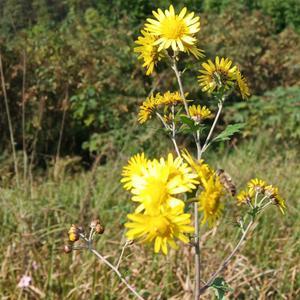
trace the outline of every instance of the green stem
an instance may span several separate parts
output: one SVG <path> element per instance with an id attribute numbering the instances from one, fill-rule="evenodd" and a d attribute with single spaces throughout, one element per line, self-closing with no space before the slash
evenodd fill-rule
<path id="1" fill-rule="evenodd" d="M 200 254 L 199 231 L 199 219 L 198 204 L 196 201 L 194 204 L 194 225 L 195 229 L 194 233 L 195 237 L 194 245 L 195 251 L 195 275 L 194 296 L 195 300 L 198 300 L 200 296 L 200 283 L 201 279 L 200 274 L 201 265 L 200 258 Z M 177 63 L 176 64 L 176 59 L 174 56 L 173 60 L 172 69 L 174 70 L 178 83 L 180 91 L 181 96 L 183 100 L 184 107 L 187 115 L 190 117 L 190 115 L 187 102 L 185 96 L 181 79 L 181 74 L 178 70 Z M 200 138 L 197 138 L 198 135 L 193 134 L 197 148 L 197 157 L 199 160 L 201 151 Z"/>
<path id="2" fill-rule="evenodd" d="M 204 144 L 201 150 L 200 154 L 200 158 L 207 148 L 208 148 L 210 140 L 215 128 L 221 114 L 221 113 L 223 106 L 223 101 L 219 101 L 218 106 L 218 111 L 211 128 L 210 129 L 209 134 L 208 134 Z"/>
<path id="3" fill-rule="evenodd" d="M 136 298 L 140 300 L 144 300 L 145 299 L 141 296 L 139 294 L 127 281 L 122 275 L 117 268 L 110 263 L 106 258 L 101 255 L 98 251 L 91 247 L 90 243 L 91 241 L 82 234 L 80 234 L 81 238 L 85 240 L 89 245 L 89 250 L 100 260 L 108 266 L 111 270 L 115 272 L 115 273 L 119 278 L 126 286 L 136 297 Z"/>
<path id="4" fill-rule="evenodd" d="M 254 223 L 253 217 L 244 231 L 238 243 L 231 253 L 228 256 L 222 263 L 218 269 L 212 274 L 210 278 L 207 282 L 200 290 L 200 295 L 202 295 L 211 285 L 215 279 L 219 274 L 221 272 L 224 270 L 232 258 L 237 252 L 241 246 L 246 237 Z"/>

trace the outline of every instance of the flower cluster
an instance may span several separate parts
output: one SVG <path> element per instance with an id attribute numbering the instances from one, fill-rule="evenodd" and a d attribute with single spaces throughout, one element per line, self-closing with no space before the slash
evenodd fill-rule
<path id="1" fill-rule="evenodd" d="M 138 114 L 138 119 L 141 124 L 144 123 L 151 118 L 153 114 L 159 107 L 164 106 L 175 105 L 180 104 L 184 101 L 183 100 L 179 92 L 172 92 L 168 91 L 162 95 L 159 93 L 150 96 L 144 101 L 140 107 L 139 116 Z"/>
<path id="2" fill-rule="evenodd" d="M 285 200 L 280 196 L 278 188 L 268 184 L 264 181 L 258 178 L 254 178 L 249 181 L 247 185 L 247 189 L 242 190 L 237 196 L 238 205 L 239 204 L 245 203 L 253 207 L 261 207 L 265 200 L 269 200 L 278 207 L 283 214 L 286 208 Z"/>
<path id="3" fill-rule="evenodd" d="M 197 48 L 197 40 L 196 35 L 200 30 L 200 18 L 195 16 L 193 12 L 189 13 L 185 7 L 177 15 L 172 5 L 164 12 L 160 9 L 152 12 L 155 18 L 148 18 L 144 28 L 141 30 L 141 34 L 136 41 L 137 47 L 133 50 L 139 54 L 139 59 L 143 61 L 143 65 L 146 69 L 146 75 L 151 75 L 156 64 L 164 58 L 172 56 L 176 56 L 179 52 L 191 53 L 198 59 L 204 56 L 203 51 Z M 228 58 L 220 58 L 217 56 L 214 63 L 210 58 L 207 62 L 202 63 L 202 69 L 198 71 L 201 73 L 198 77 L 199 84 L 203 91 L 210 93 L 217 91 L 226 91 L 238 87 L 243 99 L 248 98 L 250 94 L 249 88 L 246 80 L 241 73 L 238 67 L 233 65 L 232 61 Z M 174 53 L 169 53 L 171 48 Z"/>
<path id="4" fill-rule="evenodd" d="M 136 240 L 146 243 L 154 243 L 154 252 L 162 251 L 166 255 L 168 251 L 168 246 L 177 249 L 175 240 L 178 239 L 186 243 L 190 239 L 184 234 L 193 232 L 193 228 L 191 225 L 190 214 L 184 213 L 185 204 L 181 198 L 182 194 L 192 191 L 198 183 L 197 176 L 187 164 L 179 157 L 174 159 L 170 153 L 165 161 L 164 157 L 159 160 L 148 160 L 143 153 L 134 156 L 129 160 L 128 165 L 124 167 L 121 181 L 126 189 L 132 193 L 132 201 L 138 203 L 134 213 L 128 215 L 129 222 L 124 225 L 129 229 L 126 235 L 129 240 Z"/>
<path id="5" fill-rule="evenodd" d="M 101 235 L 103 234 L 105 229 L 104 224 L 99 220 L 101 219 L 94 219 L 96 220 L 92 220 L 89 226 L 90 229 L 89 238 L 87 238 L 82 226 L 78 226 L 74 224 L 72 224 L 68 232 L 68 241 L 64 246 L 63 251 L 66 253 L 70 253 L 74 250 L 77 250 L 81 248 L 79 246 L 79 248 L 75 246 L 75 243 L 81 239 L 84 241 L 86 241 L 90 244 L 93 240 L 94 239 L 94 235 L 97 234 Z"/>
<path id="6" fill-rule="evenodd" d="M 140 54 L 139 59 L 143 60 L 143 66 L 147 68 L 146 74 L 149 75 L 153 72 L 154 67 L 162 58 L 168 54 L 168 50 L 172 49 L 174 53 L 179 52 L 191 53 L 193 55 L 197 58 L 203 56 L 203 51 L 197 48 L 196 43 L 197 42 L 196 35 L 200 30 L 200 17 L 195 17 L 193 12 L 188 13 L 186 8 L 182 9 L 179 14 L 175 13 L 174 7 L 172 5 L 164 12 L 160 9 L 152 12 L 154 17 L 155 18 L 148 18 L 144 28 L 141 32 L 142 36 L 138 37 L 136 42 L 139 46 L 135 48 L 135 52 Z"/>

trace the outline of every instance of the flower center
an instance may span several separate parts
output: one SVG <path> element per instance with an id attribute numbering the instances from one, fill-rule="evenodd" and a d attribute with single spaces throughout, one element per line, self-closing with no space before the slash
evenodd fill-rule
<path id="1" fill-rule="evenodd" d="M 162 204 L 168 199 L 169 195 L 167 187 L 165 183 L 161 181 L 154 179 L 153 180 L 149 180 L 148 184 L 144 191 L 144 195 L 146 195 L 145 201 L 144 203 L 147 210 L 152 211 L 156 211 L 161 204 Z"/>
<path id="2" fill-rule="evenodd" d="M 151 226 L 156 233 L 160 233 L 158 234 L 165 237 L 170 235 L 171 230 L 170 223 L 167 218 L 162 216 L 157 216 L 159 217 L 153 217 L 153 219 L 151 221 Z"/>
<path id="3" fill-rule="evenodd" d="M 172 18 L 166 18 L 162 23 L 162 36 L 167 39 L 174 40 L 179 39 L 177 38 L 182 38 L 185 33 L 186 35 L 187 29 L 187 27 L 184 21 L 178 19 L 174 17 Z"/>

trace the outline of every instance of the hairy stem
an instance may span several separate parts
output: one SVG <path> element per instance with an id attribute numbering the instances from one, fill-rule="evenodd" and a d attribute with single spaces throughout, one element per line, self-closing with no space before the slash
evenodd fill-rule
<path id="1" fill-rule="evenodd" d="M 200 254 L 200 239 L 199 232 L 200 234 L 199 227 L 199 217 L 198 206 L 198 202 L 194 202 L 194 220 L 195 232 L 194 230 L 195 236 L 194 244 L 195 252 L 195 258 L 194 256 L 195 264 L 195 284 L 194 288 L 195 300 L 198 300 L 200 296 L 200 286 L 201 276 L 200 271 L 201 267 Z"/>
<path id="2" fill-rule="evenodd" d="M 180 91 L 180 92 L 183 102 L 185 110 L 188 116 L 190 117 L 188 106 L 185 96 L 181 79 L 181 74 L 178 69 L 176 61 L 176 58 L 173 58 L 173 60 L 172 69 L 174 70 L 178 83 Z"/>
<path id="3" fill-rule="evenodd" d="M 198 300 L 200 296 L 200 284 L 201 280 L 200 273 L 201 266 L 200 257 L 200 246 L 199 239 L 200 241 L 199 232 L 199 221 L 198 204 L 196 201 L 194 204 L 194 225 L 195 229 L 194 233 L 195 237 L 194 243 L 193 243 L 195 251 L 195 275 L 194 292 L 195 300 Z M 188 106 L 185 96 L 182 82 L 181 78 L 181 74 L 178 70 L 177 63 L 176 64 L 176 59 L 174 56 L 173 60 L 172 69 L 174 70 L 178 83 L 180 91 L 181 96 L 183 100 L 184 107 L 187 115 L 190 117 Z M 201 151 L 200 138 L 198 133 L 195 135 L 194 133 L 193 136 L 196 144 L 197 150 L 197 158 L 200 159 Z"/>
<path id="4" fill-rule="evenodd" d="M 171 132 L 171 136 L 170 136 L 174 146 L 176 153 L 178 157 L 182 157 L 181 156 L 177 143 L 176 139 L 175 124 L 172 124 L 172 128 L 168 125 L 160 114 L 161 113 L 156 112 L 157 117 L 158 117 L 164 126 L 167 131 L 170 132 Z"/>
<path id="5" fill-rule="evenodd" d="M 196 139 L 197 155 L 197 159 L 200 160 L 201 156 L 201 149 L 200 136 L 200 132 L 201 131 L 197 130 L 196 135 Z"/>
<path id="6" fill-rule="evenodd" d="M 121 253 L 118 260 L 116 267 L 116 269 L 119 269 L 119 267 L 121 263 L 125 250 L 129 243 L 127 242 L 129 241 L 126 241 L 122 248 Z"/>
<path id="7" fill-rule="evenodd" d="M 122 275 L 117 268 L 110 263 L 106 258 L 101 255 L 98 251 L 91 247 L 89 239 L 84 236 L 86 235 L 80 234 L 81 238 L 83 238 L 89 245 L 89 251 L 93 253 L 93 254 L 110 268 L 119 278 L 126 286 L 136 297 L 137 299 L 144 300 L 144 298 L 138 294 L 138 293 L 127 281 Z"/>
<path id="8" fill-rule="evenodd" d="M 172 111 L 172 141 L 174 145 L 176 152 L 178 156 L 178 157 L 182 157 L 181 156 L 176 140 L 176 133 L 175 116 L 175 109 L 173 104 L 171 109 Z"/>
<path id="9" fill-rule="evenodd" d="M 210 140 L 215 128 L 220 116 L 223 106 L 223 101 L 220 101 L 218 104 L 218 111 L 211 128 L 208 134 L 204 144 L 200 152 L 200 159 L 202 155 L 205 151 L 209 145 Z"/>
<path id="10" fill-rule="evenodd" d="M 244 231 L 239 241 L 236 246 L 233 250 L 228 256 L 222 263 L 218 269 L 212 274 L 210 278 L 207 282 L 200 290 L 200 295 L 204 293 L 211 285 L 215 279 L 219 274 L 221 272 L 224 270 L 232 258 L 237 252 L 245 239 L 251 228 L 254 223 L 253 217 Z"/>

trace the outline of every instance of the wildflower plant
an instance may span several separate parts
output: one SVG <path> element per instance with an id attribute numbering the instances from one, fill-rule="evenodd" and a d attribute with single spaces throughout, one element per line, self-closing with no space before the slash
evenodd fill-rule
<path id="1" fill-rule="evenodd" d="M 224 102 L 237 90 L 243 99 L 247 99 L 250 93 L 247 81 L 238 67 L 231 59 L 217 56 L 213 59 L 204 59 L 204 52 L 199 48 L 197 36 L 200 30 L 200 18 L 184 7 L 178 14 L 172 5 L 163 12 L 160 8 L 153 12 L 153 17 L 147 19 L 140 36 L 136 40 L 137 45 L 134 50 L 138 54 L 147 75 L 154 74 L 158 64 L 163 61 L 168 64 L 178 83 L 178 91 L 163 91 L 150 94 L 139 107 L 138 120 L 141 125 L 156 118 L 161 122 L 174 146 L 174 152 L 160 158 L 149 158 L 142 152 L 130 158 L 127 165 L 123 168 L 121 182 L 130 195 L 133 209 L 125 223 L 127 243 L 149 244 L 155 253 L 168 254 L 171 248 L 175 252 L 184 243 L 194 248 L 194 298 L 198 299 L 208 288 L 215 288 L 219 294 L 229 288 L 224 279 L 219 276 L 239 249 L 260 214 L 273 204 L 281 213 L 285 213 L 286 205 L 277 188 L 259 178 L 251 179 L 246 188 L 236 195 L 236 188 L 230 176 L 223 170 L 216 170 L 203 159 L 205 153 L 213 143 L 227 140 L 242 129 L 243 124 L 232 124 L 216 135 L 216 126 L 223 110 Z M 206 224 L 210 227 L 216 227 L 229 201 L 239 206 L 245 205 L 247 210 L 244 216 L 239 219 L 237 226 L 240 231 L 240 239 L 235 248 L 212 274 L 210 278 L 200 278 L 201 270 L 206 265 L 200 265 L 200 227 Z M 214 109 L 210 109 L 198 101 L 188 99 L 188 93 L 184 90 L 182 77 L 183 73 L 178 67 L 178 63 L 186 55 L 192 55 L 196 61 L 201 59 L 198 78 L 199 88 L 208 95 Z M 115 266 L 112 265 L 91 246 L 100 223 L 90 225 L 90 234 L 85 234 L 73 224 L 69 232 L 69 242 L 66 252 L 75 248 L 74 244 L 80 238 L 85 241 L 86 247 L 114 271 L 139 300 L 144 298 L 129 284 Z M 189 134 L 195 143 L 196 155 L 178 145 L 178 136 Z M 205 280 L 206 284 L 200 284 Z"/>

